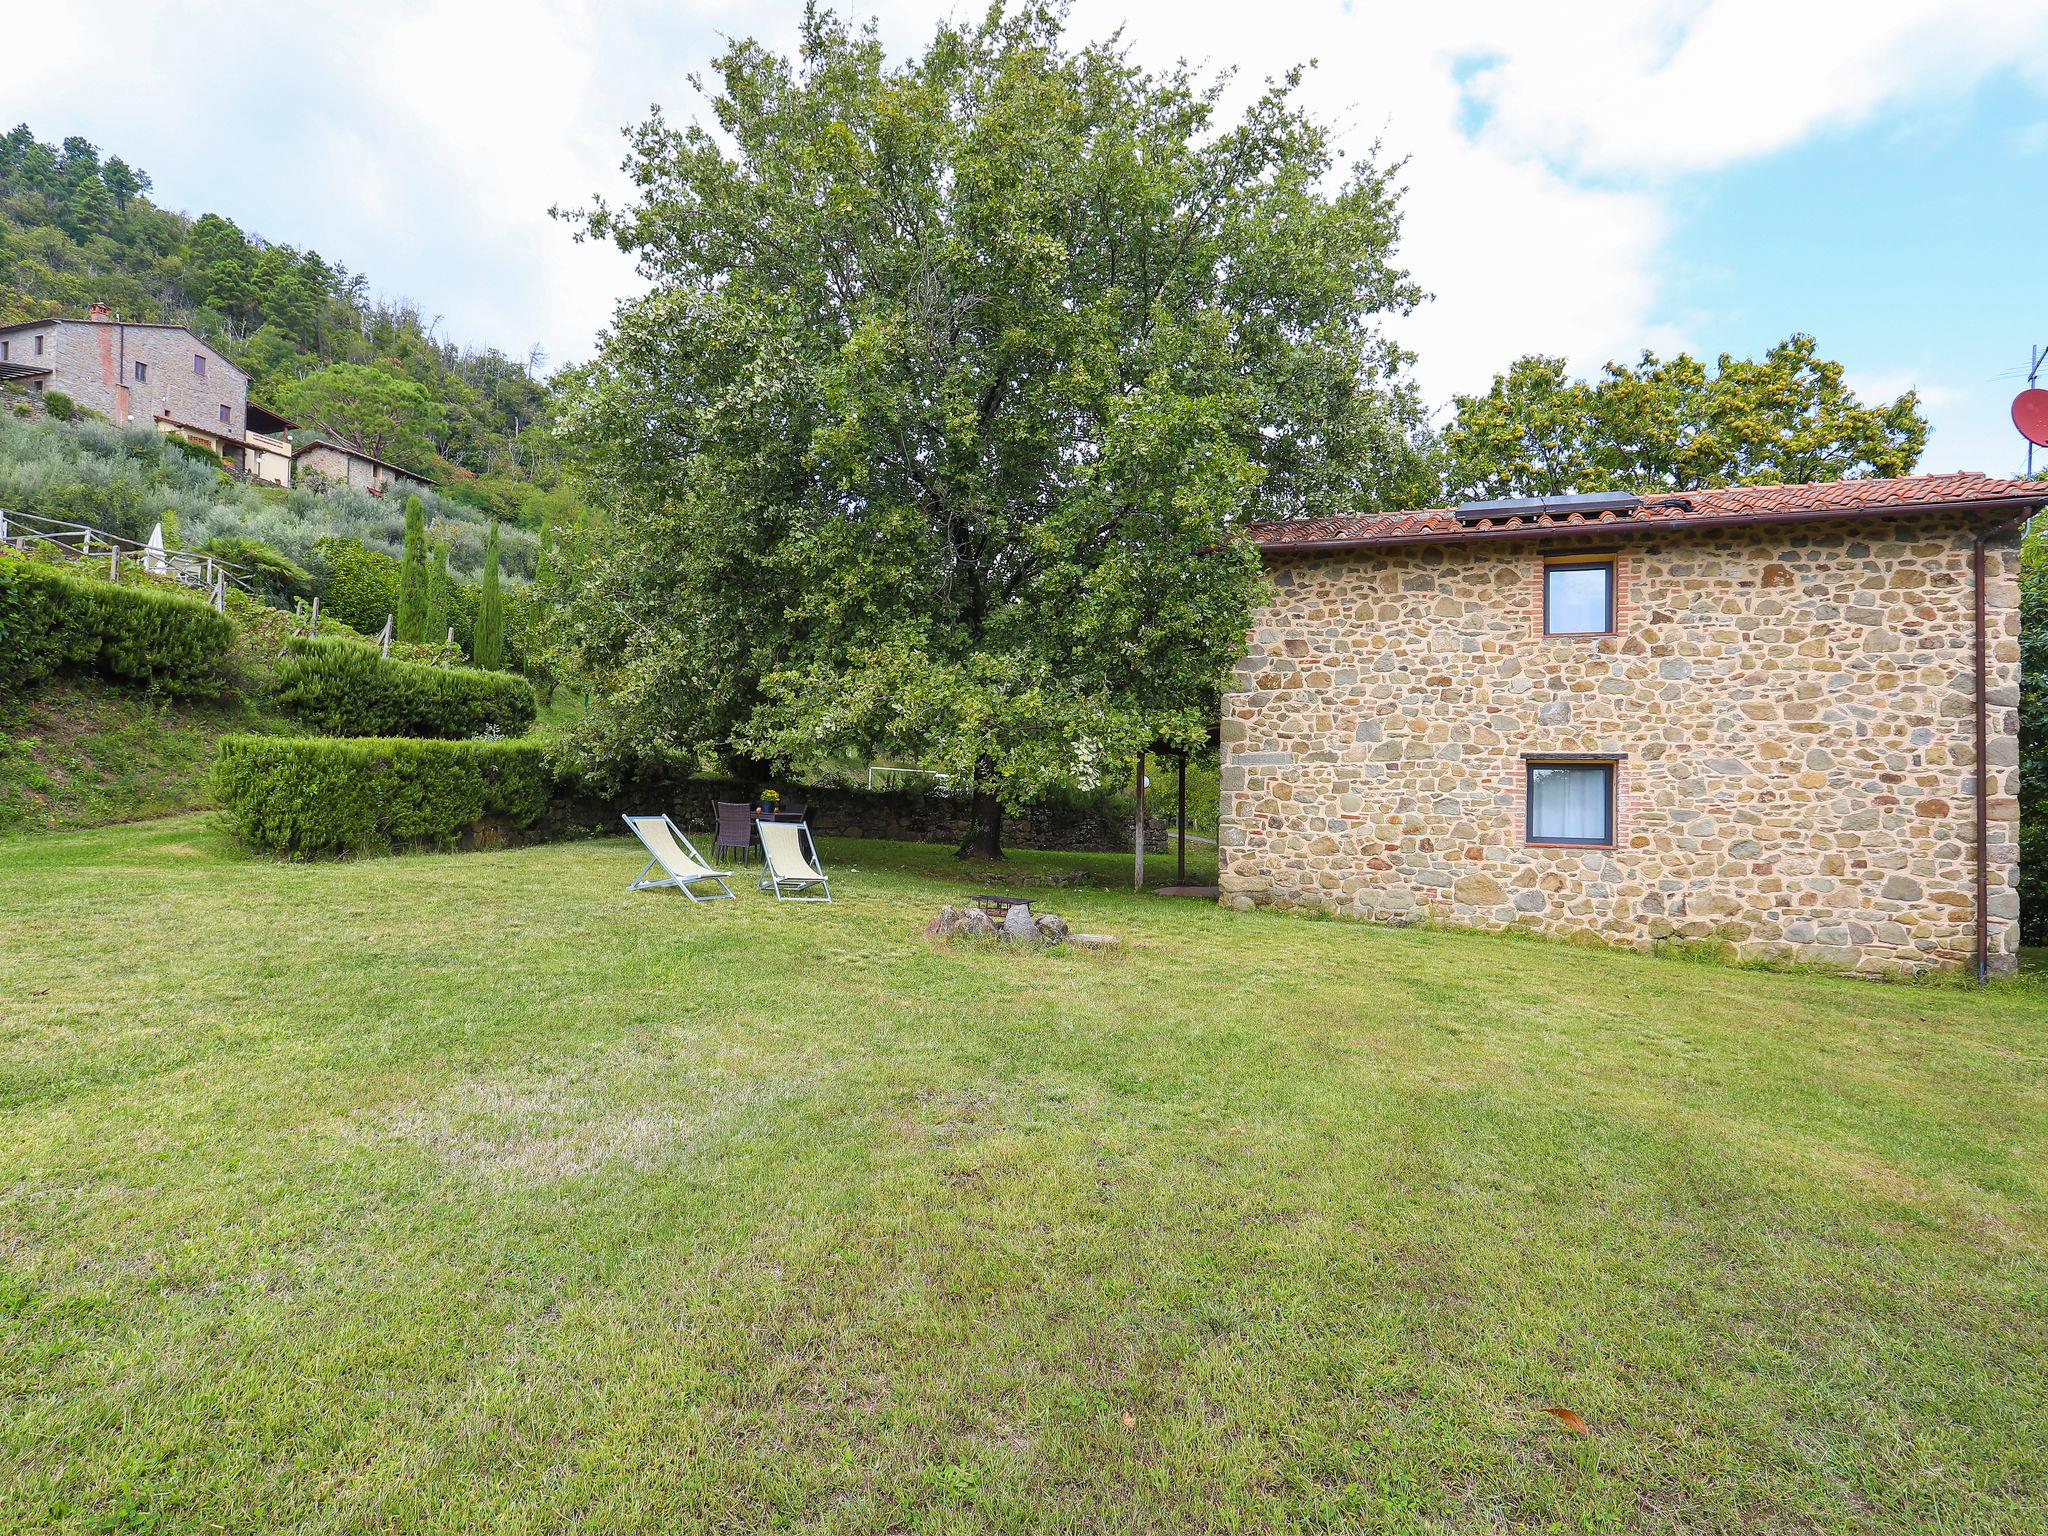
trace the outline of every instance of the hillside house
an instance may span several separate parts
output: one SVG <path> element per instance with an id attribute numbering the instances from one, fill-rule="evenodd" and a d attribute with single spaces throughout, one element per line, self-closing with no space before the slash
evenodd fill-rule
<path id="1" fill-rule="evenodd" d="M 0 326 L 0 379 L 22 383 L 35 393 L 57 391 L 120 426 L 148 420 L 160 431 L 207 448 L 232 468 L 246 472 L 247 376 L 205 341 L 183 326 L 117 320 L 104 305 L 95 305 L 86 319 L 55 317 Z"/>
<path id="2" fill-rule="evenodd" d="M 1229 904 L 1316 908 L 1372 919 L 1593 934 L 1634 946 L 1689 939 L 1760 956 L 1875 972 L 1973 964 L 2001 973 L 2017 966 L 2018 548 L 2023 519 L 2048 503 L 2048 484 L 1950 475 L 1518 503 L 1257 525 L 1251 531 L 1274 588 L 1222 711 L 1222 895 Z"/>
<path id="3" fill-rule="evenodd" d="M 321 437 L 302 443 L 293 454 L 293 472 L 295 481 L 317 487 L 322 484 L 346 486 L 380 497 L 400 480 L 422 481 L 423 477 L 400 466 L 333 439 Z"/>

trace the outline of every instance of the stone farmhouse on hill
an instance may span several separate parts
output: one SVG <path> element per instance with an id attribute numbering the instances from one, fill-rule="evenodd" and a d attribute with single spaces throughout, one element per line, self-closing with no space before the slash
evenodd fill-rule
<path id="1" fill-rule="evenodd" d="M 1267 564 L 1273 592 L 1222 708 L 1221 896 L 1232 906 L 1312 907 L 1370 919 L 1593 935 L 1643 948 L 1678 939 L 1731 946 L 1734 953 L 1879 973 L 1971 964 L 1998 974 L 2018 964 L 2018 542 L 2025 519 L 2048 504 L 2048 484 L 1958 475 L 1587 497 L 1256 525 L 1248 532 Z"/>
<path id="2" fill-rule="evenodd" d="M 247 375 L 183 325 L 121 321 L 101 304 L 82 319 L 55 317 L 0 326 L 0 382 L 19 382 L 35 393 L 60 392 L 119 426 L 150 420 L 159 431 L 210 450 L 232 470 L 263 484 L 343 484 L 381 495 L 400 479 L 425 478 L 353 447 L 321 437 L 294 447 L 291 421 L 249 400 Z"/>

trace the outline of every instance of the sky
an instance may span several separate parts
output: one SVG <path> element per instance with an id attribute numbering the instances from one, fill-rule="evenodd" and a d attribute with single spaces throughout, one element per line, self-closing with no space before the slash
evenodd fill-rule
<path id="1" fill-rule="evenodd" d="M 1432 299 L 1398 327 L 1427 398 L 1439 407 L 1531 351 L 1564 356 L 1582 375 L 1648 348 L 1752 356 L 1795 330 L 1813 333 L 1868 400 L 1916 388 L 1935 430 L 1922 468 L 2016 473 L 2026 451 L 2007 414 L 2035 347 L 2048 337 L 2048 0 L 1422 0 L 1073 0 L 1070 30 L 1097 37 L 1120 27 L 1140 62 L 1236 70 L 1236 100 L 1295 62 L 1315 62 L 1303 92 L 1352 152 L 1406 157 L 1402 259 Z M 518 355 L 538 344 L 552 367 L 587 357 L 616 304 L 641 287 L 624 255 L 575 240 L 547 210 L 625 194 L 620 131 L 658 103 L 677 122 L 703 109 L 690 82 L 738 35 L 790 48 L 802 5 L 764 0 L 278 0 L 245 25 L 196 24 L 191 9 L 157 0 L 0 1 L 14 58 L 45 62 L 0 74 L 0 119 L 27 122 L 48 142 L 77 132 L 149 171 L 160 204 L 225 215 L 263 237 L 317 250 L 440 319 L 441 336 Z M 922 0 L 863 0 L 894 53 L 914 52 L 941 17 L 980 11 Z"/>

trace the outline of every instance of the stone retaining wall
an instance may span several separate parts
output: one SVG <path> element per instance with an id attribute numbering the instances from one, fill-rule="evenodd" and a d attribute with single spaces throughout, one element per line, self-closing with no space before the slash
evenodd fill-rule
<path id="1" fill-rule="evenodd" d="M 1971 534 L 1960 517 L 1907 521 L 1415 546 L 1275 558 L 1274 597 L 1223 707 L 1221 886 L 1229 904 L 1315 907 L 1371 919 L 1587 932 L 1640 947 L 1674 939 L 1709 941 L 1737 957 L 1770 957 L 1865 971 L 1916 970 L 1968 962 L 1974 953 L 1975 881 Z M 1988 551 L 1991 954 L 1996 971 L 2017 961 L 2018 536 Z M 1598 848 L 1531 846 L 1522 825 L 1525 756 L 1611 757 L 1616 762 L 1615 842 Z M 1542 571 L 1545 557 L 1600 550 L 1617 558 L 1617 633 L 1599 638 L 1542 634 Z"/>

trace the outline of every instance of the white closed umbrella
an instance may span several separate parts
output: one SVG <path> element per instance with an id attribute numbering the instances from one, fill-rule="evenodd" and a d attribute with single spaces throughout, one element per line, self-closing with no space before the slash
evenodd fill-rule
<path id="1" fill-rule="evenodd" d="M 168 572 L 162 525 L 160 520 L 155 526 L 145 546 L 143 560 L 145 570 L 152 575 L 164 575 Z"/>

